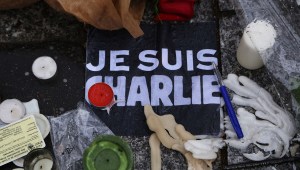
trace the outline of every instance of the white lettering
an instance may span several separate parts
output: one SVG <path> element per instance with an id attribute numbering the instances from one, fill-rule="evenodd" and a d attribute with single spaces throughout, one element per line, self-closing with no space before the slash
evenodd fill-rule
<path id="1" fill-rule="evenodd" d="M 168 59 L 169 61 L 168 49 L 164 48 L 162 50 L 162 64 L 166 69 L 171 70 L 177 70 L 182 67 L 182 56 L 181 51 L 177 50 L 176 51 L 176 63 L 173 65 L 169 64 L 169 63 Z"/>
<path id="2" fill-rule="evenodd" d="M 211 64 L 207 65 L 204 65 L 200 63 L 197 66 L 198 69 L 203 70 L 212 70 L 213 66 L 212 68 L 211 63 L 214 62 L 217 66 L 218 62 L 218 61 L 216 57 L 205 57 L 206 54 L 213 55 L 216 53 L 216 50 L 208 49 L 203 49 L 205 50 L 200 50 L 197 54 L 197 59 L 201 62 L 207 62 Z"/>
<path id="3" fill-rule="evenodd" d="M 218 93 L 219 91 L 219 85 L 213 85 L 212 82 L 216 82 L 217 80 L 215 75 L 204 75 L 203 78 L 203 104 L 220 104 L 220 97 L 217 97 L 213 96 L 213 93 Z"/>
<path id="4" fill-rule="evenodd" d="M 192 79 L 192 104 L 193 104 L 197 105 L 202 103 L 201 100 L 201 77 L 199 76 L 193 76 Z"/>
<path id="5" fill-rule="evenodd" d="M 102 82 L 102 80 L 112 87 L 115 95 L 117 96 L 117 101 L 122 101 L 117 103 L 118 106 L 136 106 L 137 102 L 141 102 L 142 106 L 149 104 L 156 106 L 162 105 L 165 106 L 176 106 L 187 105 L 194 104 L 192 105 L 211 104 L 220 104 L 219 89 L 219 85 L 213 85 L 213 82 L 216 82 L 216 77 L 213 75 L 204 75 L 201 82 L 201 76 L 195 76 L 191 77 L 191 87 L 186 86 L 186 84 L 183 79 L 183 76 L 174 76 L 174 80 L 172 83 L 172 79 L 167 76 L 163 75 L 152 75 L 150 82 L 151 87 L 148 88 L 146 76 L 136 76 L 132 77 L 131 81 L 128 85 L 126 82 L 127 77 L 123 76 L 114 77 L 110 76 L 95 76 L 88 79 L 86 83 L 85 98 L 88 103 L 88 91 L 91 86 L 96 83 Z M 171 93 L 174 96 L 174 102 L 170 98 Z M 117 78 L 117 83 L 118 84 L 114 85 L 114 78 Z M 126 96 L 126 92 L 128 89 L 128 96 Z M 191 89 L 192 90 L 185 90 L 184 88 Z"/>
<path id="6" fill-rule="evenodd" d="M 149 93 L 147 85 L 146 78 L 143 76 L 139 77 L 133 77 L 132 80 L 131 85 L 129 90 L 129 94 L 128 97 L 127 106 L 135 106 L 137 101 L 140 101 L 142 106 L 147 105 L 145 104 L 150 104 Z"/>
<path id="7" fill-rule="evenodd" d="M 128 56 L 129 54 L 129 50 L 118 50 L 116 51 L 111 51 L 110 54 L 110 70 L 113 71 L 129 71 L 129 66 L 119 66 L 116 64 L 123 63 L 124 63 L 124 58 L 117 57 L 123 55 L 124 57 L 124 55 Z"/>
<path id="8" fill-rule="evenodd" d="M 157 51 L 153 50 L 144 50 L 146 51 L 142 51 L 139 55 L 139 60 L 143 62 L 150 63 L 152 63 L 152 66 L 146 66 L 142 64 L 139 64 L 138 68 L 141 70 L 146 71 L 152 71 L 157 68 L 159 64 L 159 60 L 158 59 L 153 57 L 154 58 L 150 57 L 146 57 L 146 55 L 151 55 L 155 56 L 157 55 Z"/>
<path id="9" fill-rule="evenodd" d="M 93 71 L 100 71 L 104 68 L 105 64 L 105 51 L 99 50 L 99 61 L 97 66 L 92 65 L 91 63 L 88 63 L 86 66 L 88 70 Z"/>
<path id="10" fill-rule="evenodd" d="M 104 78 L 104 82 L 111 86 L 113 89 L 114 95 L 118 97 L 116 98 L 117 102 L 117 106 L 125 106 L 125 101 L 126 97 L 125 96 L 126 88 L 123 87 L 126 87 L 126 77 L 124 76 L 118 76 L 117 79 L 117 84 L 118 85 L 114 86 L 113 81 L 113 77 L 111 76 L 107 76 Z"/>
<path id="11" fill-rule="evenodd" d="M 183 77 L 181 76 L 175 76 L 174 79 L 174 105 L 190 105 L 191 103 L 191 98 L 189 97 L 185 98 L 183 95 L 183 90 L 184 88 L 183 83 L 184 85 L 183 81 Z"/>
<path id="12" fill-rule="evenodd" d="M 193 53 L 193 51 L 191 50 L 187 50 L 186 54 L 187 56 L 186 55 L 187 59 L 187 71 L 193 71 L 194 69 Z"/>
<path id="13" fill-rule="evenodd" d="M 151 78 L 151 104 L 152 106 L 156 106 L 160 105 L 160 100 L 161 100 L 164 106 L 171 106 L 173 105 L 169 97 L 173 89 L 173 87 L 171 79 L 169 77 L 162 75 L 153 75 Z M 160 88 L 160 85 L 162 85 L 162 88 Z"/>

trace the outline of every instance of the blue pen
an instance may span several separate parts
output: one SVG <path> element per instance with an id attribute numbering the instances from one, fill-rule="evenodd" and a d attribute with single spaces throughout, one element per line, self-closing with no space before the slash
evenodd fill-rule
<path id="1" fill-rule="evenodd" d="M 218 83 L 220 86 L 220 91 L 222 95 L 227 109 L 228 115 L 232 124 L 233 127 L 236 133 L 238 138 L 240 139 L 244 137 L 243 133 L 235 113 L 233 106 L 232 106 L 230 98 L 226 88 L 223 84 L 222 80 L 221 75 L 215 63 L 213 61 L 212 64 L 214 68 L 214 72 L 217 78 Z"/>

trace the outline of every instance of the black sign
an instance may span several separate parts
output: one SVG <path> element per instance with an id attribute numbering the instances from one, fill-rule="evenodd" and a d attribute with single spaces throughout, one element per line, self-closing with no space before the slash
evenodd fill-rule
<path id="1" fill-rule="evenodd" d="M 145 35 L 137 39 L 132 38 L 126 30 L 108 31 L 90 29 L 88 35 L 87 53 L 86 74 L 86 99 L 88 103 L 87 94 L 88 90 L 94 83 L 101 82 L 105 82 L 110 85 L 113 89 L 117 102 L 111 109 L 109 114 L 104 110 L 93 108 L 96 113 L 116 135 L 142 136 L 150 134 L 144 113 L 144 105 L 149 104 L 153 106 L 155 112 L 160 115 L 167 114 L 173 114 L 177 122 L 185 126 L 186 129 L 195 135 L 206 134 L 218 134 L 220 129 L 220 116 L 219 112 L 220 100 L 218 87 L 211 62 L 218 63 L 217 39 L 216 22 L 207 22 L 196 24 L 172 24 L 168 23 L 158 24 L 141 24 Z"/>

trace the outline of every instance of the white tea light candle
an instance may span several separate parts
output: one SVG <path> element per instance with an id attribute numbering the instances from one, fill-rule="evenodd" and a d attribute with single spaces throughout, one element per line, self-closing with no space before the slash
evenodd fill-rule
<path id="1" fill-rule="evenodd" d="M 51 170 L 54 166 L 55 168 L 55 164 L 53 161 L 53 157 L 51 153 L 51 152 L 46 149 L 34 149 L 25 157 L 24 164 L 24 169 L 27 170 Z"/>
<path id="2" fill-rule="evenodd" d="M 269 22 L 262 20 L 256 20 L 252 22 L 251 22 L 245 29 L 242 37 L 239 44 L 237 52 L 237 59 L 241 66 L 248 69 L 252 70 L 257 69 L 263 66 L 264 64 L 262 59 L 260 55 L 263 52 L 274 45 L 276 36 L 276 32 L 274 28 Z"/>
<path id="3" fill-rule="evenodd" d="M 19 167 L 23 167 L 24 165 L 24 158 L 23 157 L 18 159 L 17 159 L 13 161 L 14 164 Z"/>
<path id="4" fill-rule="evenodd" d="M 34 114 L 34 115 L 36 122 L 37 125 L 39 130 L 40 130 L 41 133 L 43 138 L 45 139 L 48 134 L 49 134 L 50 130 L 50 124 L 47 118 L 42 114 Z"/>
<path id="5" fill-rule="evenodd" d="M 24 104 L 20 101 L 16 99 L 8 99 L 4 101 L 0 104 L 0 118 L 2 122 L 7 123 L 11 123 L 21 119 L 22 118 L 23 118 L 26 112 Z"/>
<path id="6" fill-rule="evenodd" d="M 46 159 L 41 159 L 36 162 L 33 167 L 33 170 L 51 170 L 53 166 L 53 161 L 49 159 L 45 158 Z"/>
<path id="7" fill-rule="evenodd" d="M 32 69 L 32 71 L 35 76 L 40 79 L 46 80 L 51 78 L 56 74 L 57 68 L 56 61 L 55 63 L 54 59 L 48 56 L 42 56 L 38 58 L 33 62 Z"/>

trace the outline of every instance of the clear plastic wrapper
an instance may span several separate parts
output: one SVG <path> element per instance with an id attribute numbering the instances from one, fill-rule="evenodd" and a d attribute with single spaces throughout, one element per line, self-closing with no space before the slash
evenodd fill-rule
<path id="1" fill-rule="evenodd" d="M 82 162 L 82 157 L 84 151 L 93 140 L 96 136 L 106 134 L 113 134 L 111 130 L 92 112 L 84 107 L 83 104 L 79 104 L 78 108 L 75 110 L 69 111 L 65 113 L 58 117 L 48 117 L 51 125 L 51 137 L 53 148 L 54 154 L 56 158 L 56 162 L 58 169 L 67 170 L 79 170 L 83 169 Z"/>
<path id="2" fill-rule="evenodd" d="M 232 0 L 236 11 L 242 26 L 246 27 L 250 23 L 255 20 L 263 20 L 273 25 L 276 31 L 276 41 L 274 45 L 270 48 L 260 53 L 264 63 L 270 74 L 282 83 L 292 94 L 294 110 L 298 116 L 300 111 L 299 107 L 300 99 L 300 42 L 299 31 L 298 34 L 295 30 L 295 23 L 293 23 L 293 13 L 284 13 L 282 9 L 283 2 L 271 0 L 256 1 L 242 0 Z M 296 9 L 296 2 L 295 7 Z"/>

